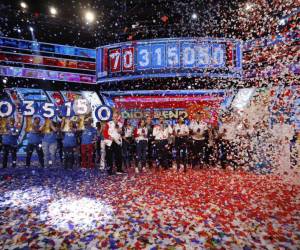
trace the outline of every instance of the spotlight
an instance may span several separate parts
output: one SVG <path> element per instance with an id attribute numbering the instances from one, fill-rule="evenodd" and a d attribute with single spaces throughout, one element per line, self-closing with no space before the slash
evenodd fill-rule
<path id="1" fill-rule="evenodd" d="M 19 33 L 21 33 L 21 29 L 18 28 L 17 31 Z"/>
<path id="2" fill-rule="evenodd" d="M 7 82 L 7 78 L 4 78 L 3 81 L 4 84 L 8 83 Z"/>
<path id="3" fill-rule="evenodd" d="M 85 18 L 88 24 L 89 23 L 90 23 L 94 21 L 95 20 L 95 16 L 93 12 L 89 11 L 88 10 L 85 14 Z"/>
<path id="4" fill-rule="evenodd" d="M 54 7 L 50 7 L 49 10 L 51 15 L 55 16 L 57 13 L 57 9 Z"/>
<path id="5" fill-rule="evenodd" d="M 20 4 L 21 8 L 26 9 L 28 7 L 26 3 L 25 2 L 21 2 Z"/>
<path id="6" fill-rule="evenodd" d="M 29 28 L 30 32 L 33 32 L 34 31 L 33 27 L 30 26 Z"/>
<path id="7" fill-rule="evenodd" d="M 81 232 L 93 230 L 101 225 L 105 225 L 114 219 L 114 212 L 112 208 L 108 205 L 102 202 L 88 198 L 84 198 L 76 199 L 72 197 L 68 197 L 57 200 L 53 200 L 46 208 L 42 210 L 40 214 L 40 218 L 42 221 L 46 221 L 47 224 L 61 230 L 68 230 L 72 228 Z"/>
<path id="8" fill-rule="evenodd" d="M 192 14 L 192 19 L 195 20 L 198 18 L 197 14 L 195 13 Z"/>

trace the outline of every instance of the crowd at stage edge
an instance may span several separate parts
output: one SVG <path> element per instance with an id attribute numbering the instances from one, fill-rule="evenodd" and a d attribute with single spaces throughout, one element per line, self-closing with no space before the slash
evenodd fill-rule
<path id="1" fill-rule="evenodd" d="M 133 165 L 136 173 L 152 168 L 170 169 L 175 162 L 178 171 L 182 167 L 185 173 L 188 167 L 195 168 L 201 168 L 215 166 L 225 169 L 229 166 L 234 169 L 252 166 L 254 150 L 251 140 L 255 137 L 264 141 L 264 134 L 254 127 L 250 128 L 248 119 L 238 120 L 229 112 L 222 113 L 220 126 L 213 126 L 203 121 L 200 111 L 194 114 L 194 119 L 188 121 L 182 116 L 178 118 L 175 125 L 168 125 L 162 115 L 156 123 L 155 126 L 151 117 L 140 119 L 137 126 L 132 126 L 128 120 L 122 121 L 119 111 L 115 110 L 111 121 L 103 122 L 97 122 L 94 128 L 92 117 L 74 119 L 64 118 L 58 123 L 46 118 L 43 125 L 39 117 L 26 117 L 26 129 L 28 143 L 26 147 L 26 167 L 30 167 L 32 155 L 35 150 L 38 156 L 39 163 L 42 168 L 56 166 L 58 161 L 56 155 L 58 154 L 62 165 L 68 170 L 77 165 L 83 168 L 94 168 L 107 169 L 109 175 L 124 173 Z M 13 118 L 2 118 L 2 134 L 3 168 L 7 167 L 9 154 L 11 154 L 12 161 L 12 167 L 16 167 L 17 163 L 18 140 L 18 133 L 21 124 Z M 285 137 L 285 143 L 292 145 L 299 145 L 300 134 L 295 132 L 293 136 Z M 291 156 L 291 166 L 296 166 L 299 162 L 298 150 L 294 151 L 298 153 Z"/>

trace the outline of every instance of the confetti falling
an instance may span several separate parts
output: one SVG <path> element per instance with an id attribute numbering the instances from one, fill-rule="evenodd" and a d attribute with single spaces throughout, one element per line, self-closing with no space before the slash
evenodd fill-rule
<path id="1" fill-rule="evenodd" d="M 223 37 L 243 40 L 243 79 L 214 80 L 205 78 L 176 78 L 161 81 L 157 79 L 141 80 L 134 84 L 130 81 L 122 84 L 103 84 L 103 88 L 111 91 L 136 90 L 202 89 L 206 88 L 229 89 L 234 92 L 239 88 L 256 88 L 248 103 L 238 103 L 237 110 L 230 110 L 237 118 L 250 120 L 249 137 L 241 132 L 234 140 L 239 146 L 238 159 L 239 171 L 213 169 L 197 171 L 189 170 L 187 174 L 172 171 L 149 173 L 108 178 L 101 173 L 76 170 L 72 172 L 60 169 L 42 170 L 0 170 L 0 248 L 8 249 L 202 249 L 300 249 L 300 215 L 299 134 L 297 139 L 291 125 L 299 124 L 299 76 L 299 1 L 288 0 L 262 1 L 110 1 L 63 1 L 55 6 L 55 18 L 47 13 L 48 6 L 42 1 L 33 5 L 29 0 L 26 8 L 0 2 L 0 36 L 85 47 L 93 49 L 101 45 L 126 41 L 167 37 Z M 41 87 L 41 80 L 1 77 L 2 87 Z M 60 85 L 59 90 L 81 89 L 67 82 Z M 17 66 L 5 59 L 1 64 Z M 89 21 L 83 16 L 90 12 Z M 140 102 L 136 108 L 142 109 Z M 48 81 L 53 84 L 58 82 Z"/>
<path id="2" fill-rule="evenodd" d="M 24 190 L 20 195 L 20 202 L 27 206 L 17 206 L 2 199 L 0 203 L 1 232 L 0 245 L 3 249 L 15 249 L 24 247 L 37 248 L 95 248 L 110 249 L 180 249 L 223 248 L 232 249 L 275 248 L 296 249 L 300 244 L 300 186 L 286 183 L 278 175 L 257 175 L 252 173 L 207 169 L 205 170 L 189 170 L 186 174 L 173 171 L 156 172 L 152 171 L 138 175 L 126 175 L 107 178 L 98 172 L 77 170 L 63 177 L 62 170 L 53 171 L 41 170 L 33 175 L 25 172 L 13 174 L 8 172 L 2 176 L 0 191 L 7 197 L 14 190 Z M 40 197 L 41 192 L 50 194 L 44 202 L 35 198 Z M 53 212 L 52 219 L 41 215 L 44 211 Z M 60 227 L 64 217 L 68 223 L 68 227 Z M 96 228 L 81 228 L 87 222 Z M 102 216 L 105 210 L 109 215 L 104 221 Z M 24 194 L 30 190 L 30 197 L 24 198 Z M 3 178 L 10 174 L 12 179 Z M 11 197 L 17 197 L 16 191 Z M 24 183 L 24 174 L 27 181 Z"/>

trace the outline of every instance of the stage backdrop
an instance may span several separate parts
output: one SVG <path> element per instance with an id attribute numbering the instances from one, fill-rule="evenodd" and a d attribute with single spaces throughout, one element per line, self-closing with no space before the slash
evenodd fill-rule
<path id="1" fill-rule="evenodd" d="M 117 108 L 120 110 L 123 118 L 135 121 L 138 119 L 150 116 L 156 119 L 162 115 L 165 119 L 170 121 L 171 123 L 181 115 L 192 120 L 194 114 L 199 111 L 202 115 L 202 119 L 211 124 L 217 124 L 217 118 L 221 109 L 226 109 L 231 102 L 233 91 L 213 90 L 202 90 L 200 91 L 150 91 L 114 92 L 103 92 L 102 94 L 105 100 L 108 104 Z"/>

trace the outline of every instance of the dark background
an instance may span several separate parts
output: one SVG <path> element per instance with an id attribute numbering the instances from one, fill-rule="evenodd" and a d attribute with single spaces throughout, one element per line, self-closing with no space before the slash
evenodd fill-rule
<path id="1" fill-rule="evenodd" d="M 239 32 L 239 22 L 241 21 L 237 10 L 245 7 L 246 1 L 234 1 L 220 0 L 222 1 L 194 0 L 181 1 L 173 0 L 126 0 L 122 1 L 108 0 L 53 0 L 49 1 L 39 0 L 26 0 L 28 7 L 24 12 L 20 6 L 20 1 L 12 1 L 2 0 L 0 3 L 0 10 L 1 14 L 0 19 L 0 35 L 24 39 L 32 39 L 28 26 L 33 26 L 36 39 L 44 42 L 66 44 L 92 48 L 109 43 L 123 41 L 139 39 L 162 37 L 194 36 L 199 37 L 207 36 L 220 37 L 230 37 L 243 38 L 243 33 Z M 96 20 L 93 24 L 87 25 L 84 19 L 84 14 L 86 10 L 90 10 L 94 12 L 96 16 Z M 58 16 L 52 17 L 49 13 L 49 6 L 54 6 L 58 11 Z M 197 14 L 197 19 L 192 18 L 193 13 Z M 20 34 L 17 29 L 21 30 Z"/>

